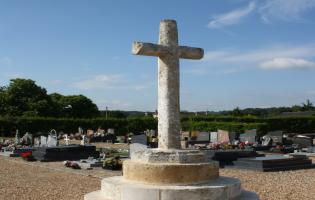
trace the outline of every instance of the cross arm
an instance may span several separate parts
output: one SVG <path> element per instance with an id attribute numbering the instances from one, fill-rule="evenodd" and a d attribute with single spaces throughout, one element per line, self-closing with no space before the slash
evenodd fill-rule
<path id="1" fill-rule="evenodd" d="M 190 47 L 184 46 L 179 46 L 179 47 L 178 51 L 179 55 L 180 58 L 189 59 L 199 59 L 203 58 L 204 52 L 205 51 L 201 48 Z"/>
<path id="2" fill-rule="evenodd" d="M 136 55 L 157 56 L 155 57 L 157 57 L 165 55 L 169 52 L 168 48 L 165 46 L 160 45 L 151 43 L 135 42 L 133 42 L 132 51 L 133 54 Z"/>

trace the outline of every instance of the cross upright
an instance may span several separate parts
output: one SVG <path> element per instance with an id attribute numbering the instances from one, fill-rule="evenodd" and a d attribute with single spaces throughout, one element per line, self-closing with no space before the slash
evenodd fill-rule
<path id="1" fill-rule="evenodd" d="M 175 20 L 162 20 L 160 24 L 159 40 L 159 44 L 137 42 L 133 42 L 132 53 L 136 55 L 154 56 L 158 57 L 158 145 L 159 149 L 180 149 L 180 101 L 179 90 L 180 86 L 179 69 L 179 58 L 190 59 L 202 59 L 204 52 L 202 48 L 198 48 L 183 46 L 178 46 L 178 37 L 177 24 Z"/>

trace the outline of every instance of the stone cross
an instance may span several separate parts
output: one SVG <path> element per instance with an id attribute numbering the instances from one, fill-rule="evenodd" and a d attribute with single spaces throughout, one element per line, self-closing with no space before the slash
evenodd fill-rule
<path id="1" fill-rule="evenodd" d="M 66 133 L 64 140 L 66 145 L 68 146 L 69 144 L 69 140 L 71 139 L 69 139 L 67 134 Z"/>
<path id="2" fill-rule="evenodd" d="M 179 89 L 180 85 L 179 72 L 179 58 L 192 59 L 201 59 L 204 53 L 203 49 L 183 46 L 178 46 L 178 37 L 177 24 L 175 20 L 162 20 L 160 24 L 159 44 L 136 42 L 133 43 L 132 53 L 136 55 L 154 56 L 158 57 L 158 133 L 159 143 L 158 147 L 161 149 L 180 149 L 180 102 Z"/>

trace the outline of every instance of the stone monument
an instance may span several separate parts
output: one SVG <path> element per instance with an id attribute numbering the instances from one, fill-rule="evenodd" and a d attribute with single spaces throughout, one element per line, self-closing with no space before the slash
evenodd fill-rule
<path id="1" fill-rule="evenodd" d="M 179 58 L 194 59 L 201 59 L 203 56 L 203 49 L 183 46 L 178 46 L 178 37 L 176 20 L 163 20 L 160 25 L 160 31 L 159 44 L 134 42 L 132 51 L 134 55 L 158 56 L 158 111 L 159 115 L 158 124 L 158 135 L 159 143 L 157 149 L 147 149 L 142 151 L 138 151 L 131 155 L 131 159 L 123 162 L 123 176 L 106 178 L 102 180 L 102 186 L 100 191 L 93 192 L 85 195 L 85 200 L 192 200 L 211 200 L 258 199 L 257 194 L 241 191 L 241 184 L 238 179 L 225 177 L 219 177 L 219 164 L 215 161 L 209 160 L 207 156 L 202 152 L 198 150 L 180 150 L 180 115 L 179 92 Z"/>
<path id="2" fill-rule="evenodd" d="M 20 143 L 20 137 L 19 132 L 20 131 L 16 130 L 15 139 L 15 145 L 19 145 Z"/>

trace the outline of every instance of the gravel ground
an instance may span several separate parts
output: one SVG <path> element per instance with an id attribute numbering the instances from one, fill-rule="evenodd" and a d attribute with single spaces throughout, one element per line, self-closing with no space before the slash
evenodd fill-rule
<path id="1" fill-rule="evenodd" d="M 53 162 L 45 163 L 35 162 L 31 163 L 23 161 L 19 158 L 9 158 L 0 156 L 0 199 L 11 200 L 58 200 L 76 200 L 83 199 L 83 194 L 100 189 L 100 179 L 109 176 L 121 175 L 121 172 L 115 172 L 101 169 L 97 170 L 75 170 L 64 168 L 61 162 Z M 280 172 L 259 172 L 231 169 L 220 169 L 220 175 L 234 177 L 241 179 L 243 187 L 247 190 L 257 192 L 262 200 L 310 200 L 315 199 L 315 169 Z"/>
<path id="2" fill-rule="evenodd" d="M 243 188 L 247 190 L 253 191 L 259 194 L 261 200 L 315 200 L 315 169 L 302 170 L 279 172 L 258 172 L 242 170 L 230 169 L 220 169 L 220 175 L 225 176 L 235 177 L 241 179 Z"/>
<path id="3" fill-rule="evenodd" d="M 28 163 L 20 159 L 9 158 L 0 156 L 0 199 L 5 200 L 78 200 L 83 199 L 84 194 L 100 189 L 100 178 L 94 177 L 88 174 L 94 171 L 82 170 L 77 170 L 67 169 L 61 165 L 63 163 L 41 163 L 37 162 L 33 163 Z M 120 174 L 120 172 L 115 172 L 104 170 L 101 171 L 104 171 L 96 175 L 104 177 Z M 111 172 L 107 174 L 106 172 Z"/>

